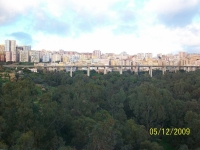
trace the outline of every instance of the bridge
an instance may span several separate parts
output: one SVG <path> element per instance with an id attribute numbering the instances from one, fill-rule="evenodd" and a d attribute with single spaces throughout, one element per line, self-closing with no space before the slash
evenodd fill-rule
<path id="1" fill-rule="evenodd" d="M 133 69 L 135 73 L 138 74 L 139 68 L 146 67 L 144 68 L 148 68 L 149 72 L 149 74 L 152 78 L 152 73 L 154 68 L 162 70 L 162 74 L 164 75 L 165 71 L 166 73 L 167 68 L 173 68 L 175 73 L 178 70 L 182 69 L 182 68 L 188 72 L 191 71 L 195 71 L 196 69 L 200 69 L 200 66 L 196 66 L 190 65 L 186 66 L 174 65 L 73 65 L 61 65 L 63 66 L 47 65 L 42 66 L 40 65 L 14 65 L 10 64 L 12 65 L 3 65 L 3 67 L 11 68 L 15 68 L 19 67 L 24 68 L 34 68 L 41 69 L 56 68 L 54 69 L 58 70 L 66 68 L 70 68 L 70 76 L 72 77 L 73 68 L 87 68 L 87 76 L 90 76 L 90 69 L 95 67 L 98 71 L 98 68 L 103 68 L 104 70 L 104 74 L 106 74 L 109 67 L 110 68 L 117 68 L 118 71 L 119 69 L 119 73 L 122 74 L 124 68 L 128 68 L 133 71 Z"/>

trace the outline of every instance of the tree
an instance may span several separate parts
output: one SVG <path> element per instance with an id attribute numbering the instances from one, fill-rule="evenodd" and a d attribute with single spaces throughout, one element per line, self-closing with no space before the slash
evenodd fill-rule
<path id="1" fill-rule="evenodd" d="M 127 120 L 125 125 L 123 129 L 123 133 L 124 145 L 129 145 L 133 148 L 131 149 L 139 149 L 140 145 L 140 143 L 146 141 L 144 140 L 148 140 L 148 133 L 143 125 L 139 125 L 135 123 L 133 119 L 129 119 L 131 120 Z"/>
<path id="2" fill-rule="evenodd" d="M 161 104 L 162 102 L 162 96 L 159 92 L 153 85 L 148 83 L 145 83 L 138 87 L 137 87 L 129 97 L 129 103 L 130 107 L 133 112 L 134 116 L 140 124 L 144 124 L 146 126 L 146 130 L 149 131 L 149 128 L 152 127 L 156 127 L 161 124 L 165 119 L 165 111 L 163 105 Z"/>
<path id="3" fill-rule="evenodd" d="M 95 150 L 99 150 L 103 149 L 106 150 L 110 150 L 114 149 L 115 144 L 116 146 L 117 140 L 116 142 L 117 132 L 115 128 L 114 129 L 115 121 L 112 117 L 111 117 L 107 111 L 103 110 L 95 114 L 95 119 L 97 122 L 89 136 L 89 145 L 88 143 L 87 148 L 88 150 L 92 149 Z"/>
<path id="4" fill-rule="evenodd" d="M 154 142 L 150 143 L 152 142 L 145 140 L 147 141 L 142 142 L 141 145 L 140 149 L 143 150 L 148 150 L 146 149 L 151 150 L 164 150 L 163 147 L 158 145 L 158 143 Z"/>
<path id="5" fill-rule="evenodd" d="M 124 102 L 126 98 L 126 96 L 124 91 L 121 87 L 120 90 L 118 93 L 112 95 L 110 99 L 108 99 L 108 104 L 110 108 L 110 113 L 111 111 L 112 117 L 114 117 L 116 119 L 122 118 L 119 120 L 122 121 L 126 120 L 126 116 L 124 111 L 123 110 L 124 106 Z"/>

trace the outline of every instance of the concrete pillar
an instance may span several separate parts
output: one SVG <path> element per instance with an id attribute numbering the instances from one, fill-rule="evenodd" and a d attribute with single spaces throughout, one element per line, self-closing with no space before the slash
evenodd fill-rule
<path id="1" fill-rule="evenodd" d="M 188 71 L 189 73 L 191 69 L 188 65 Z"/>
<path id="2" fill-rule="evenodd" d="M 174 67 L 174 71 L 176 74 L 177 71 L 177 67 Z"/>
<path id="3" fill-rule="evenodd" d="M 70 67 L 70 77 L 72 77 L 72 67 Z"/>
<path id="4" fill-rule="evenodd" d="M 104 74 L 107 74 L 106 67 L 104 67 Z"/>
<path id="5" fill-rule="evenodd" d="M 135 74 L 138 75 L 138 66 L 136 66 L 135 69 Z"/>
<path id="6" fill-rule="evenodd" d="M 120 68 L 120 74 L 122 74 L 122 65 Z"/>
<path id="7" fill-rule="evenodd" d="M 184 67 L 184 71 L 188 72 L 187 71 L 187 67 Z"/>
<path id="8" fill-rule="evenodd" d="M 149 67 L 149 74 L 152 78 L 152 67 L 153 66 Z"/>
<path id="9" fill-rule="evenodd" d="M 162 67 L 162 73 L 164 76 L 165 71 L 165 67 Z"/>
<path id="10" fill-rule="evenodd" d="M 88 66 L 87 69 L 87 76 L 90 76 L 90 66 Z"/>

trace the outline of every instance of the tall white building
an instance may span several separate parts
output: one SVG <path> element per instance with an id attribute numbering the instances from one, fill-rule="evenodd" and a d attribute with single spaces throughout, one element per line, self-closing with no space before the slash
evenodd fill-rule
<path id="1" fill-rule="evenodd" d="M 16 52 L 16 41 L 14 40 L 10 40 L 11 44 L 11 50 L 12 52 Z"/>
<path id="2" fill-rule="evenodd" d="M 5 40 L 5 50 L 6 52 L 10 52 L 11 53 L 6 53 L 6 59 L 7 57 L 6 61 L 11 61 L 16 62 L 16 41 L 14 40 Z"/>
<path id="3" fill-rule="evenodd" d="M 5 51 L 16 51 L 16 41 L 14 40 L 5 40 Z"/>
<path id="4" fill-rule="evenodd" d="M 5 51 L 10 51 L 10 40 L 5 40 Z"/>

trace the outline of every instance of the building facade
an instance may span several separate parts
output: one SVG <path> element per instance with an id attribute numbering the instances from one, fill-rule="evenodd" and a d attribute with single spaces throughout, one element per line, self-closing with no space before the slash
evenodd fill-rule
<path id="1" fill-rule="evenodd" d="M 23 51 L 25 50 L 22 51 L 21 49 L 20 53 L 20 57 L 19 61 L 22 62 L 29 62 L 29 51 Z"/>
<path id="2" fill-rule="evenodd" d="M 16 51 L 16 41 L 14 40 L 5 40 L 5 51 Z"/>
<path id="3" fill-rule="evenodd" d="M 37 51 L 30 51 L 30 61 L 33 62 L 40 62 L 39 52 Z"/>
<path id="4" fill-rule="evenodd" d="M 101 51 L 99 50 L 94 50 L 92 56 L 93 54 L 93 58 L 101 58 Z"/>

